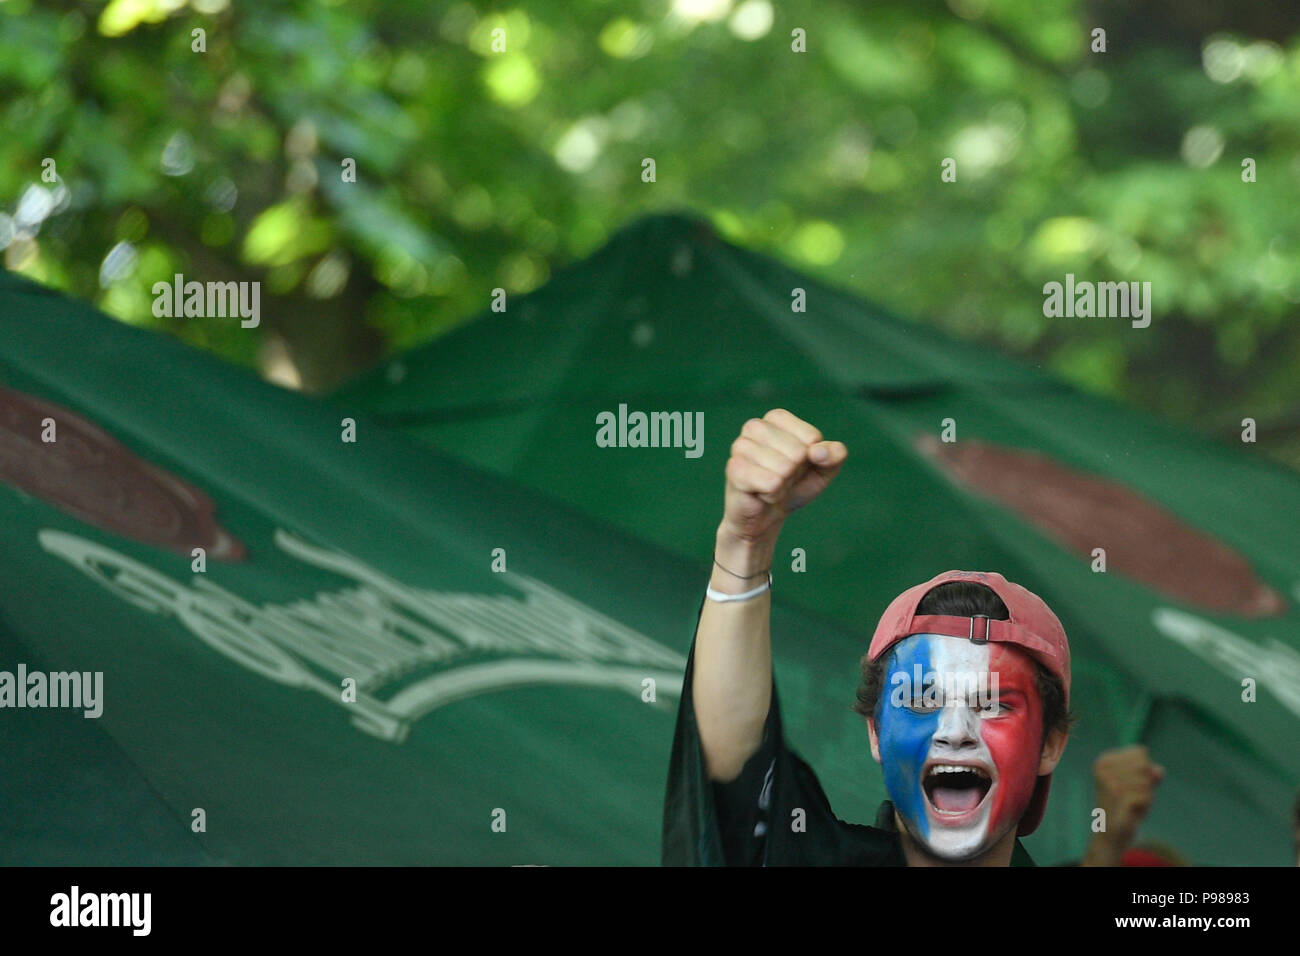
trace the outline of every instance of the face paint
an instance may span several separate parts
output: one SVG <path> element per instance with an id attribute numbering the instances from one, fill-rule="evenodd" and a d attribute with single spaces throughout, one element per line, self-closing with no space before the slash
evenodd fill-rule
<path id="1" fill-rule="evenodd" d="M 1000 717 L 988 717 L 981 722 L 982 736 L 990 751 L 999 776 L 999 786 L 992 792 L 991 829 L 1004 829 L 1019 821 L 1031 799 L 1037 780 L 1042 748 L 1042 709 L 1033 661 L 1028 655 L 1007 645 L 991 643 L 985 646 L 990 656 L 990 672 L 999 674 Z"/>
<path id="2" fill-rule="evenodd" d="M 881 760 L 887 791 L 913 837 L 942 859 L 967 859 L 986 851 L 1016 825 L 1033 795 L 1041 749 L 1041 710 L 1032 658 L 998 643 L 975 644 L 964 638 L 938 635 L 912 635 L 891 648 L 878 729 Z"/>

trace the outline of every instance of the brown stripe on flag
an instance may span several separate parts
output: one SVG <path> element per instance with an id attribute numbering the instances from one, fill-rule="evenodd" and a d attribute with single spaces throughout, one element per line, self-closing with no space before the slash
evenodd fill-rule
<path id="1" fill-rule="evenodd" d="M 215 523 L 213 502 L 201 490 L 168 472 L 145 461 L 83 417 L 67 409 L 11 389 L 0 387 L 0 480 L 101 529 L 188 556 L 195 547 L 204 548 L 208 558 L 237 562 L 245 557 L 244 545 Z M 49 418 L 55 422 L 55 442 L 42 441 L 43 420 Z"/>
<path id="2" fill-rule="evenodd" d="M 1070 468 L 1043 454 L 977 440 L 944 443 L 928 433 L 914 439 L 917 449 L 960 485 L 992 499 L 1025 518 L 1068 549 L 1091 561 L 1093 548 L 1105 549 L 1107 570 L 1121 573 L 1181 602 L 1210 611 L 1256 617 L 1281 614 L 1287 606 L 1282 596 L 1259 578 L 1246 558 L 1226 543 L 1194 527 L 1150 499 L 1116 481 Z"/>

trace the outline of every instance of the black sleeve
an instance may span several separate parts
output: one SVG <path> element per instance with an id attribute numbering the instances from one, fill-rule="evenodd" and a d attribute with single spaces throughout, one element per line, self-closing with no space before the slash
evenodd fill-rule
<path id="1" fill-rule="evenodd" d="M 762 744 L 749 759 L 738 778 L 723 784 L 708 779 L 699 739 L 692 698 L 694 639 L 686 665 L 670 762 L 664 811 L 662 864 L 668 865 L 833 865 L 860 858 L 854 847 L 866 829 L 837 820 L 812 769 L 785 745 L 775 679 Z"/>
<path id="2" fill-rule="evenodd" d="M 770 826 L 772 787 L 776 762 L 771 720 L 768 720 L 761 746 L 749 759 L 736 779 L 724 783 L 713 781 L 712 787 L 723 852 L 727 865 L 754 866 L 762 864 L 768 830 Z"/>

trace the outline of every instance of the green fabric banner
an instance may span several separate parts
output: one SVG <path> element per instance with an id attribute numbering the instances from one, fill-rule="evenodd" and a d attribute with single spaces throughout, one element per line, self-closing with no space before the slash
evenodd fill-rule
<path id="1" fill-rule="evenodd" d="M 1074 657 L 1074 705 L 1081 718 L 1054 781 L 1045 822 L 1025 844 L 1040 863 L 1080 856 L 1092 819 L 1091 761 L 1105 748 L 1144 741 L 1168 773 L 1141 836 L 1166 841 L 1199 863 L 1282 864 L 1293 861 L 1289 809 L 1300 775 L 1300 477 L 1243 445 L 1221 445 L 1065 385 L 1036 369 L 898 318 L 771 259 L 735 247 L 690 216 L 666 215 L 633 223 L 589 259 L 557 274 L 550 283 L 358 378 L 334 396 L 344 408 L 369 414 L 463 461 L 529 486 L 692 560 L 707 564 L 721 513 L 724 465 L 743 422 L 773 407 L 785 407 L 849 447 L 849 461 L 826 496 L 787 523 L 775 572 L 777 601 L 826 617 L 843 629 L 810 642 L 774 627 L 774 652 L 787 735 L 818 774 L 839 817 L 869 823 L 884 792 L 861 722 L 849 713 L 860 658 L 880 613 L 895 594 L 946 569 L 997 570 L 1043 596 L 1065 624 Z"/>
<path id="2" fill-rule="evenodd" d="M 134 329 L 13 275 L 0 273 L 0 582 L 0 683 L 24 675 L 20 695 L 0 707 L 0 862 L 11 864 L 657 864 L 669 753 L 683 667 L 708 571 L 508 480 L 474 469 L 357 415 L 354 441 L 344 441 L 348 411 L 272 386 L 167 337 Z M 777 626 L 809 645 L 827 634 L 826 621 L 782 608 Z"/>

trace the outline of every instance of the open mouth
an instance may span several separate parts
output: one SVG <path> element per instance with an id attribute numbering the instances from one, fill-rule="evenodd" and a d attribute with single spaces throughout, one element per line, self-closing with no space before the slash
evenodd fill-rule
<path id="1" fill-rule="evenodd" d="M 923 779 L 923 789 L 933 809 L 939 814 L 959 815 L 975 810 L 984 800 L 992 786 L 992 777 L 979 766 L 936 763 L 929 767 Z"/>

